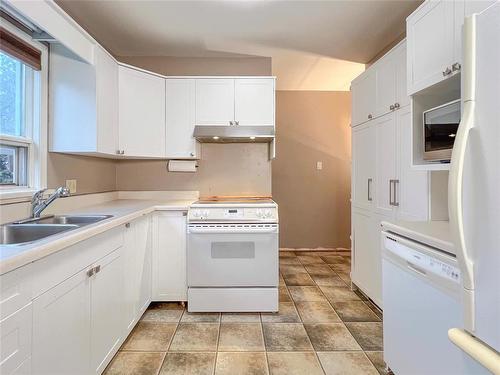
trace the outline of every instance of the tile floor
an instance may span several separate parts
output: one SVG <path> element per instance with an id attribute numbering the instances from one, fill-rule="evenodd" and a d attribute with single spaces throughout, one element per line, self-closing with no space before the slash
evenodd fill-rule
<path id="1" fill-rule="evenodd" d="M 381 313 L 359 293 L 351 291 L 349 274 L 350 268 L 349 252 L 303 252 L 281 251 L 280 256 L 280 300 L 279 313 L 245 314 L 214 313 L 200 314 L 188 313 L 177 303 L 155 303 L 151 305 L 106 370 L 105 374 L 164 375 L 222 375 L 249 374 L 294 375 L 385 374 L 383 358 Z"/>

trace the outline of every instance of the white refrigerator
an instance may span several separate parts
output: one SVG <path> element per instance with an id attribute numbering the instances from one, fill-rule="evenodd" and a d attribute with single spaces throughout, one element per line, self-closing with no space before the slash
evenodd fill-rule
<path id="1" fill-rule="evenodd" d="M 449 331 L 449 337 L 459 348 L 463 350 L 493 373 L 500 374 L 500 175 L 500 2 L 497 2 L 484 11 L 467 18 L 464 25 L 464 45 L 462 73 L 462 96 L 463 114 L 456 137 L 451 160 L 449 183 L 449 202 L 450 223 L 453 237 L 457 250 L 457 257 L 462 271 L 465 325 Z"/>

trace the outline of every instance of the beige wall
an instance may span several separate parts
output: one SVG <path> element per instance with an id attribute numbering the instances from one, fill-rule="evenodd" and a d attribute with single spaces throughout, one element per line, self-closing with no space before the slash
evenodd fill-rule
<path id="1" fill-rule="evenodd" d="M 350 92 L 294 91 L 277 91 L 277 158 L 273 161 L 272 172 L 272 184 L 273 196 L 279 205 L 280 215 L 280 247 L 350 247 L 350 177 L 351 173 L 350 106 Z M 315 164 L 320 160 L 323 164 L 323 170 L 317 170 Z"/>
<path id="2" fill-rule="evenodd" d="M 111 191 L 116 190 L 116 161 L 109 159 L 52 153 L 48 154 L 47 176 L 49 189 L 65 185 L 65 180 L 70 179 L 77 179 L 77 194 Z"/>
<path id="3" fill-rule="evenodd" d="M 117 56 L 117 59 L 122 62 L 165 75 L 192 75 L 196 76 L 205 75 L 212 75 L 216 76 L 223 75 L 229 76 L 233 75 L 238 76 L 252 76 L 271 75 L 272 70 L 270 57 L 214 58 L 202 58 L 165 57 L 121 56 Z"/>
<path id="4" fill-rule="evenodd" d="M 196 173 L 167 172 L 166 161 L 144 161 L 139 160 L 121 161 L 117 164 L 117 190 L 199 190 L 201 196 L 218 195 L 271 195 L 271 163 L 268 159 L 268 144 L 202 144 L 202 159 L 198 164 L 198 169 Z"/>

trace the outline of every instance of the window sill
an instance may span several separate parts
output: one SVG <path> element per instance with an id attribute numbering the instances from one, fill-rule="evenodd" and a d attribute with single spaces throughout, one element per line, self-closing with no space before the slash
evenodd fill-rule
<path id="1" fill-rule="evenodd" d="M 0 204 L 15 203 L 26 201 L 30 201 L 33 194 L 38 190 L 33 188 L 13 188 L 11 189 L 6 189 L 4 190 L 0 189 Z"/>

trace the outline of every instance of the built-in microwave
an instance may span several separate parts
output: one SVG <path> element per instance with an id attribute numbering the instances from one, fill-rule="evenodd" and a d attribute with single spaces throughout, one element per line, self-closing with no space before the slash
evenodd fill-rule
<path id="1" fill-rule="evenodd" d="M 446 162 L 450 160 L 455 138 L 461 118 L 461 104 L 460 99 L 458 99 L 423 112 L 423 118 L 424 152 L 423 154 L 424 160 Z"/>

